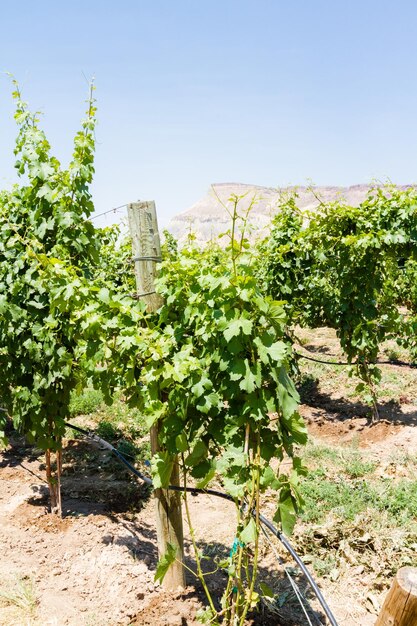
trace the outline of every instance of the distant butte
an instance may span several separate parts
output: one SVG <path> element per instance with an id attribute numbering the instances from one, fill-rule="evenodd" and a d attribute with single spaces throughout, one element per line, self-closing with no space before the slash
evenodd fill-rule
<path id="1" fill-rule="evenodd" d="M 254 205 L 250 215 L 250 224 L 255 227 L 254 234 L 258 231 L 263 235 L 267 234 L 269 225 L 273 216 L 277 211 L 279 200 L 281 196 L 294 191 L 298 193 L 297 204 L 301 210 L 311 210 L 318 206 L 319 202 L 329 202 L 342 199 L 348 205 L 357 206 L 365 199 L 367 194 L 375 185 L 368 185 L 360 184 L 347 187 L 329 186 L 294 186 L 282 188 L 273 188 L 241 183 L 217 183 L 212 185 L 205 196 L 194 204 L 190 208 L 174 217 L 168 225 L 168 229 L 178 240 L 183 241 L 191 230 L 196 235 L 197 241 L 204 242 L 209 240 L 228 230 L 230 219 L 224 206 L 232 195 L 245 196 L 239 203 L 240 210 L 244 211 L 255 196 Z M 399 188 L 406 189 L 411 185 L 404 185 Z"/>

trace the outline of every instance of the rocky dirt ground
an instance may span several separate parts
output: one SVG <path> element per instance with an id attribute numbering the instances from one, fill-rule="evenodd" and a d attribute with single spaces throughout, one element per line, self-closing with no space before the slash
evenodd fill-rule
<path id="1" fill-rule="evenodd" d="M 348 446 L 354 441 L 369 460 L 377 464 L 377 474 L 399 480 L 406 475 L 407 467 L 393 462 L 394 455 L 405 458 L 412 457 L 417 458 L 417 406 L 408 405 L 392 415 L 390 419 L 382 418 L 379 423 L 371 425 L 369 419 L 362 417 L 349 417 L 341 420 L 339 414 L 330 414 L 323 409 L 315 409 L 309 406 L 303 406 L 302 411 L 308 424 L 310 435 L 317 441 L 340 446 Z M 375 577 L 371 574 L 364 574 L 362 566 L 352 562 L 351 566 L 347 566 L 334 584 L 328 579 L 321 581 L 321 586 L 338 621 L 339 626 L 373 626 L 380 611 L 387 589 L 383 588 L 377 592 L 372 589 Z M 371 557 L 382 562 L 389 555 L 379 554 L 377 548 Z M 413 564 L 417 567 L 417 550 L 415 551 Z M 369 528 L 363 528 L 365 534 Z"/>
<path id="2" fill-rule="evenodd" d="M 199 589 L 193 586 L 168 595 L 153 581 L 157 556 L 152 502 L 144 488 L 103 471 L 93 472 L 86 459 L 89 443 L 68 442 L 63 490 L 65 514 L 63 520 L 54 518 L 47 511 L 46 487 L 42 455 L 18 443 L 2 454 L 0 461 L 0 595 L 0 624 L 7 626 L 19 625 L 38 626 L 113 626 L 125 624 L 195 626 L 195 612 L 204 602 Z M 333 442 L 348 441 L 354 437 L 380 462 L 399 448 L 408 454 L 417 454 L 416 407 L 408 406 L 401 418 L 370 426 L 365 418 L 349 418 L 342 421 L 320 409 L 304 406 L 303 410 L 313 437 Z M 366 583 L 353 568 L 335 582 L 321 581 L 323 591 L 341 626 L 372 626 L 383 596 L 366 595 Z M 209 554 L 227 554 L 233 541 L 233 510 L 228 503 L 205 496 L 192 498 L 191 506 L 199 540 Z M 289 603 L 280 614 L 267 612 L 257 618 L 258 624 L 306 624 L 305 618 Z M 261 573 L 264 578 L 282 581 L 285 576 L 268 547 L 264 545 Z M 212 586 L 221 595 L 222 580 L 214 579 Z M 102 471 L 108 462 L 105 452 L 101 452 Z"/>
<path id="3" fill-rule="evenodd" d="M 99 451 L 83 440 L 66 440 L 62 491 L 64 518 L 58 519 L 48 514 L 44 459 L 41 452 L 25 446 L 21 440 L 15 440 L 0 456 L 0 626 L 7 626 L 170 626 L 197 626 L 196 611 L 205 604 L 198 584 L 189 577 L 189 587 L 167 594 L 154 580 L 157 558 L 153 503 L 147 488 L 131 477 L 104 451 Z M 315 385 L 313 372 L 308 390 L 308 402 L 301 406 L 312 440 L 332 446 L 349 446 L 353 443 L 378 465 L 377 473 L 402 476 L 408 468 L 392 462 L 394 452 L 405 458 L 417 458 L 417 403 L 414 398 L 416 370 L 396 382 L 396 399 L 381 402 L 381 421 L 372 426 L 365 406 L 350 397 L 346 390 L 349 384 L 336 373 L 326 376 L 319 372 L 320 386 Z M 389 583 L 375 589 L 372 572 L 348 559 L 333 581 L 331 577 L 316 578 L 340 626 L 373 626 Z M 281 546 L 276 543 L 280 564 L 269 544 L 263 542 L 260 577 L 274 588 L 282 602 L 269 609 L 265 607 L 247 624 L 259 625 L 304 626 L 307 622 L 292 592 L 283 565 L 287 566 L 310 601 L 321 622 L 325 621 L 305 582 Z M 200 496 L 189 499 L 198 542 L 208 556 L 227 556 L 233 543 L 234 509 L 229 503 L 212 497 Z M 212 592 L 220 599 L 223 587 L 222 573 L 211 578 Z M 187 564 L 193 565 L 187 529 L 185 522 Z M 266 499 L 264 512 L 269 518 L 273 506 Z M 372 558 L 383 560 L 384 556 L 374 548 Z M 389 374 L 388 387 L 395 378 L 395 372 Z M 297 532 L 293 542 L 300 541 Z"/>

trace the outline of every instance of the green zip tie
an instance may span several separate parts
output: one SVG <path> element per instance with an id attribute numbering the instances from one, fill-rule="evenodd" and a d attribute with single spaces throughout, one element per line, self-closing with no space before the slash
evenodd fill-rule
<path id="1" fill-rule="evenodd" d="M 245 544 L 242 542 L 236 537 L 234 540 L 230 553 L 230 557 L 233 557 L 236 553 L 239 547 L 245 547 Z"/>

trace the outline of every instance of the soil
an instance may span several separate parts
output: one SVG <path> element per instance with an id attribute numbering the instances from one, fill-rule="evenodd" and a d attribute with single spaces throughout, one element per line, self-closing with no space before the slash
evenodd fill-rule
<path id="1" fill-rule="evenodd" d="M 64 518 L 60 519 L 48 513 L 44 461 L 41 453 L 16 441 L 0 457 L 0 625 L 5 626 L 116 626 L 120 625 L 197 626 L 196 613 L 205 603 L 199 586 L 191 578 L 189 587 L 168 593 L 153 581 L 157 559 L 153 503 L 146 488 L 117 467 L 107 451 L 91 450 L 90 444 L 79 441 L 68 441 L 64 452 L 63 497 Z M 343 400 L 334 399 L 326 404 L 313 394 L 312 401 L 301 408 L 313 438 L 336 443 L 355 441 L 371 455 L 388 462 L 393 452 L 399 449 L 408 454 L 417 454 L 417 407 L 408 405 L 383 408 L 381 421 L 373 426 L 358 408 L 343 406 Z M 334 583 L 326 579 L 318 582 L 340 626 L 370 626 L 374 623 L 386 590 L 379 594 L 368 594 L 360 569 L 353 567 Z M 210 557 L 227 555 L 233 542 L 234 509 L 228 502 L 205 496 L 191 497 L 190 504 L 198 542 Z M 249 620 L 247 624 L 301 626 L 307 623 L 296 602 L 283 602 L 282 609 L 264 610 Z M 270 585 L 288 595 L 289 585 L 283 569 L 269 545 L 264 544 L 259 575 Z M 224 581 L 220 573 L 211 578 L 211 588 L 217 600 L 221 597 Z M 8 588 L 30 589 L 17 599 L 4 591 Z M 194 567 L 188 537 L 186 543 L 187 565 Z M 282 562 L 292 566 L 281 547 L 276 545 Z M 303 590 L 308 593 L 306 582 L 298 575 L 297 580 Z M 312 598 L 312 604 L 324 624 L 324 617 Z"/>

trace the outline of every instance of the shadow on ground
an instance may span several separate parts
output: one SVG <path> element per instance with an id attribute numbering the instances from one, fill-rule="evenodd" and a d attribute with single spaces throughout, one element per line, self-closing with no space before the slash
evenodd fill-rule
<path id="1" fill-rule="evenodd" d="M 366 420 L 364 427 L 372 425 L 371 409 L 368 405 L 362 402 L 353 402 L 343 398 L 335 398 L 319 389 L 319 382 L 314 377 L 305 379 L 299 387 L 299 391 L 302 403 L 314 408 L 321 409 L 327 413 L 326 418 L 331 421 L 343 422 L 355 418 L 365 418 Z M 385 402 L 378 402 L 378 408 L 381 419 L 395 425 L 412 426 L 417 426 L 417 411 L 403 412 L 401 404 L 393 400 Z"/>

